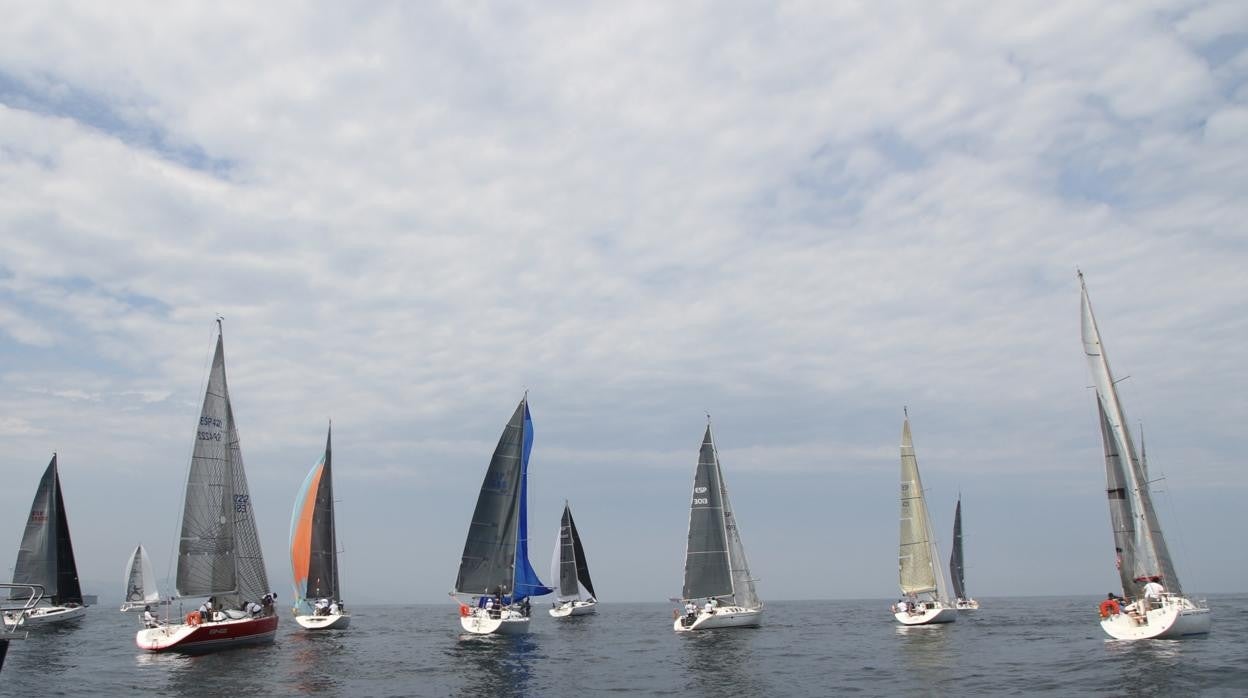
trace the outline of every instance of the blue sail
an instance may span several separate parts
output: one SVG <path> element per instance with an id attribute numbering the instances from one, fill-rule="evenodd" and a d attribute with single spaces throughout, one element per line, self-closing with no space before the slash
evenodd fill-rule
<path id="1" fill-rule="evenodd" d="M 523 436 L 519 514 L 519 526 L 516 546 L 513 602 L 518 602 L 529 596 L 540 596 L 552 593 L 553 589 L 544 585 L 539 579 L 528 558 L 527 513 L 527 473 L 530 454 L 533 442 L 533 425 L 526 400 L 523 422 Z"/>

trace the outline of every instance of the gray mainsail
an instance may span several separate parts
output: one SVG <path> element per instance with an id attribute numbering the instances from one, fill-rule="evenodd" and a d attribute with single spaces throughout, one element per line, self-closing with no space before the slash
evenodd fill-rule
<path id="1" fill-rule="evenodd" d="M 526 398 L 520 402 L 502 433 L 484 477 L 463 551 L 454 590 L 466 594 L 491 594 L 498 590 L 505 595 L 510 594 L 513 586 L 520 510 L 520 495 Z"/>
<path id="2" fill-rule="evenodd" d="M 318 597 L 338 599 L 342 593 L 339 584 L 332 475 L 331 433 L 327 434 L 324 463 L 316 496 L 312 522 L 309 560 L 308 589 L 309 597 Z"/>
<path id="3" fill-rule="evenodd" d="M 595 594 L 585 558 L 584 550 L 570 510 L 570 505 L 565 502 L 565 508 L 561 517 L 561 521 L 552 562 L 551 577 L 558 580 L 557 597 L 559 601 L 564 601 L 580 599 L 584 594 L 594 599 Z"/>
<path id="4" fill-rule="evenodd" d="M 1180 582 L 1171 560 L 1151 498 L 1148 479 L 1141 461 L 1137 456 L 1092 309 L 1083 276 L 1079 273 L 1081 289 L 1081 336 L 1095 387 L 1106 459 L 1107 487 L 1110 497 L 1111 523 L 1114 527 L 1115 547 L 1123 549 L 1117 556 L 1125 596 L 1139 596 L 1141 583 L 1153 576 L 1160 576 L 1168 591 L 1178 594 L 1182 592 Z"/>
<path id="5" fill-rule="evenodd" d="M 177 592 L 182 596 L 216 596 L 219 607 L 237 607 L 245 600 L 257 600 L 269 590 L 254 520 L 225 373 L 223 345 L 223 335 L 219 333 L 199 421 L 185 495 L 176 580 Z"/>
<path id="6" fill-rule="evenodd" d="M 83 603 L 59 479 L 56 454 L 54 454 L 41 479 L 32 503 L 13 573 L 13 584 L 41 584 L 52 605 L 79 604 Z M 30 594 L 24 589 L 15 589 L 10 592 L 13 598 L 25 598 Z"/>
<path id="7" fill-rule="evenodd" d="M 733 595 L 733 575 L 730 561 L 719 466 L 710 427 L 708 423 L 700 451 L 692 492 L 684 577 L 683 598 L 726 597 Z"/>
<path id="8" fill-rule="evenodd" d="M 952 549 L 950 560 L 950 578 L 953 594 L 958 599 L 966 599 L 964 584 L 964 565 L 963 556 L 961 504 L 959 496 L 955 509 Z"/>
<path id="9" fill-rule="evenodd" d="M 946 582 L 935 561 L 939 559 L 917 464 L 908 417 L 903 424 L 901 449 L 899 579 L 901 591 L 906 595 L 932 593 L 942 601 L 948 600 Z"/>

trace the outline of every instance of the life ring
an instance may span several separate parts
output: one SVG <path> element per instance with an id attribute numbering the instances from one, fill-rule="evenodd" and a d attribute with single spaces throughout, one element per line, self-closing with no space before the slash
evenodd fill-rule
<path id="1" fill-rule="evenodd" d="M 1112 615 L 1117 615 L 1121 613 L 1121 607 L 1117 600 L 1113 599 L 1107 599 L 1102 601 L 1099 607 L 1100 618 L 1108 618 Z"/>
<path id="2" fill-rule="evenodd" d="M 466 605 L 461 603 L 459 606 L 459 614 L 462 619 L 471 615 L 471 611 L 470 607 Z"/>
<path id="3" fill-rule="evenodd" d="M 187 624 L 191 626 L 198 626 L 201 621 L 201 615 L 199 611 L 192 611 L 186 615 L 185 619 Z"/>

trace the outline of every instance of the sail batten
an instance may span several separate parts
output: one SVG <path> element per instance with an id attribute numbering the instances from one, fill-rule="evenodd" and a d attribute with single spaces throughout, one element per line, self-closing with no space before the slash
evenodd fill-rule
<path id="1" fill-rule="evenodd" d="M 1116 563 L 1119 567 L 1124 593 L 1128 596 L 1138 596 L 1140 584 L 1154 576 L 1160 577 L 1169 592 L 1182 593 L 1180 583 L 1167 547 L 1151 497 L 1145 465 L 1137 455 L 1090 302 L 1085 281 L 1080 273 L 1081 295 L 1081 337 L 1096 391 L 1099 421 L 1103 439 L 1111 520 L 1115 541 Z"/>

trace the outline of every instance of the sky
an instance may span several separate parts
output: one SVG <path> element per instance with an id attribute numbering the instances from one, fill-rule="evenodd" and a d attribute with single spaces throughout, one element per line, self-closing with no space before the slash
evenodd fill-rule
<path id="1" fill-rule="evenodd" d="M 535 427 L 529 506 L 533 565 L 545 576 L 564 500 L 570 501 L 601 600 L 658 602 L 680 594 L 690 486 L 709 413 L 741 532 L 762 599 L 896 597 L 899 442 L 904 407 L 945 557 L 956 499 L 963 497 L 968 589 L 977 597 L 1101 593 L 1117 588 L 1095 404 L 1079 334 L 1079 269 L 1083 270 L 1129 422 L 1144 429 L 1155 499 L 1185 590 L 1199 594 L 1248 590 L 1248 561 L 1234 516 L 1248 497 L 1243 441 L 1248 333 L 1248 4 L 1241 2 L 1044 2 L 165 3 L 140 6 L 1 2 L 0 62 L 0 557 L 12 565 L 36 483 L 55 450 L 84 590 L 120 601 L 125 558 L 142 541 L 160 577 L 171 575 L 183 490 L 219 314 L 223 319 L 228 380 L 271 587 L 289 599 L 288 523 L 298 487 L 320 454 L 332 418 L 343 597 L 349 602 L 441 603 L 452 586 L 481 478 L 504 425 L 527 389 Z"/>

